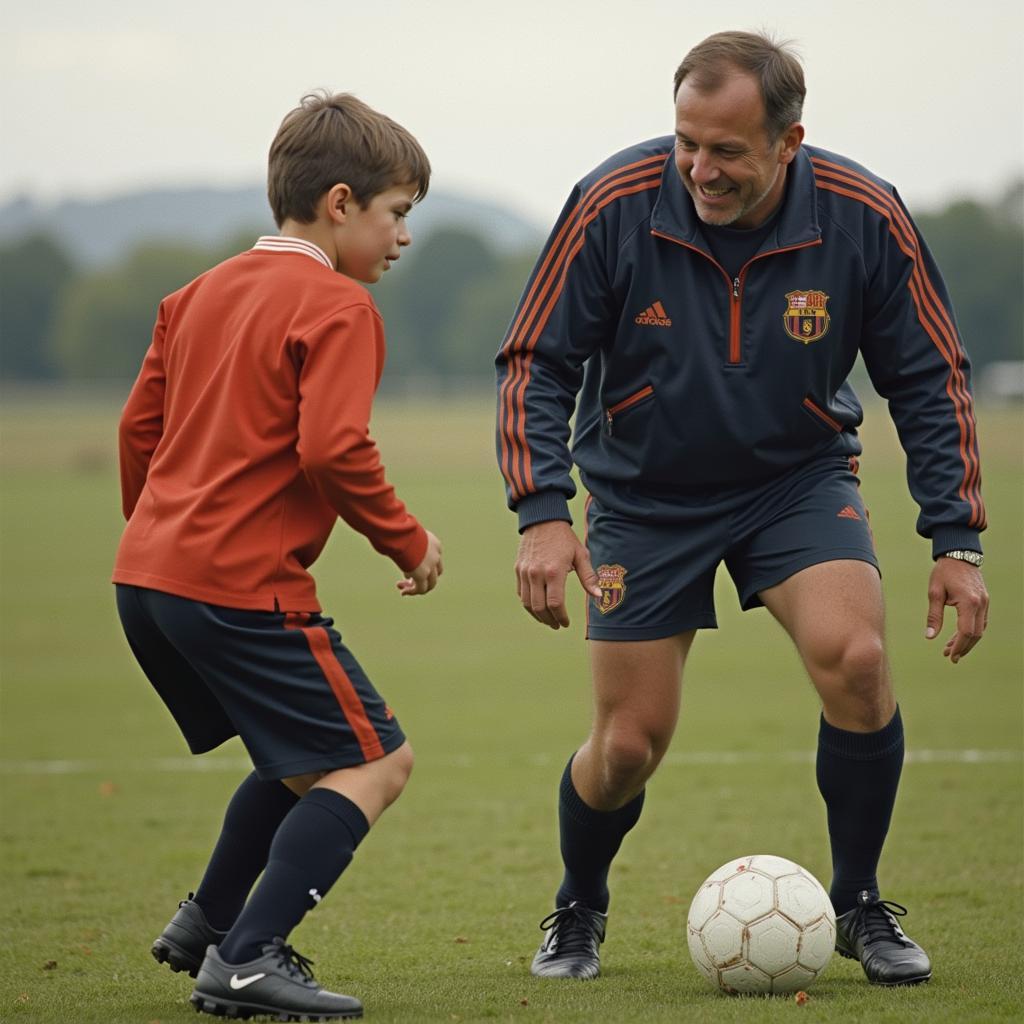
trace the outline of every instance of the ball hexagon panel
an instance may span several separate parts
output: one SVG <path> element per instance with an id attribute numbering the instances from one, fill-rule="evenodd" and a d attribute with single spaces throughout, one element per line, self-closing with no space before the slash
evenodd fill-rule
<path id="1" fill-rule="evenodd" d="M 746 962 L 724 969 L 720 973 L 720 984 L 727 992 L 742 993 L 753 993 L 770 992 L 772 982 L 768 975 L 752 965 Z"/>
<path id="2" fill-rule="evenodd" d="M 790 922 L 778 914 L 773 914 L 749 926 L 748 933 L 747 959 L 766 973 L 773 976 L 787 970 L 797 963 L 800 934 L 797 928 Z"/>
<path id="3" fill-rule="evenodd" d="M 717 984 L 717 973 L 703 945 L 700 932 L 688 927 L 687 934 L 688 946 L 692 960 L 700 973 L 711 982 Z"/>
<path id="4" fill-rule="evenodd" d="M 772 855 L 761 854 L 749 857 L 749 867 L 754 870 L 761 870 L 773 878 L 792 873 L 798 873 L 802 870 L 798 865 L 788 859 Z"/>
<path id="5" fill-rule="evenodd" d="M 691 904 L 688 916 L 688 925 L 699 930 L 719 907 L 721 891 L 721 885 L 717 883 L 705 883 L 698 891 Z"/>
<path id="6" fill-rule="evenodd" d="M 758 873 L 751 871 L 738 874 L 723 884 L 721 907 L 745 923 L 750 923 L 770 912 L 774 905 L 774 889 L 772 880 Z"/>
<path id="7" fill-rule="evenodd" d="M 787 971 L 777 976 L 772 979 L 772 992 L 778 994 L 795 992 L 809 986 L 817 976 L 816 972 L 800 965 L 795 965 Z"/>
<path id="8" fill-rule="evenodd" d="M 816 971 L 821 971 L 831 958 L 835 947 L 836 930 L 832 919 L 824 916 L 819 922 L 804 930 L 801 936 L 797 961 L 804 966 Z"/>
<path id="9" fill-rule="evenodd" d="M 745 857 L 733 860 L 723 865 L 714 872 L 706 879 L 705 884 L 713 882 L 723 882 L 734 875 L 738 872 L 747 870 L 751 857 Z"/>
<path id="10" fill-rule="evenodd" d="M 720 968 L 736 962 L 741 959 L 743 951 L 743 925 L 724 911 L 718 910 L 704 926 L 700 933 L 704 948 L 711 963 Z"/>
<path id="11" fill-rule="evenodd" d="M 802 873 L 783 876 L 776 881 L 777 907 L 800 927 L 806 927 L 823 916 L 830 907 L 830 902 L 826 893 L 816 881 L 807 875 Z"/>

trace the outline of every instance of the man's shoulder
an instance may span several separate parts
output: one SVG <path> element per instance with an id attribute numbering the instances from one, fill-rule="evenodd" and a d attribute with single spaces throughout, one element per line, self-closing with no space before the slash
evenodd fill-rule
<path id="1" fill-rule="evenodd" d="M 810 161 L 817 187 L 829 193 L 851 199 L 874 194 L 878 198 L 892 196 L 895 190 L 893 185 L 860 163 L 847 156 L 814 146 L 804 145 L 803 149 Z M 847 195 L 851 190 L 855 195 Z"/>
<path id="2" fill-rule="evenodd" d="M 597 186 L 612 185 L 617 182 L 627 183 L 638 182 L 648 177 L 660 177 L 666 159 L 671 155 L 674 144 L 674 137 L 670 135 L 649 139 L 620 150 L 608 157 L 581 179 L 578 186 L 583 193 Z"/>

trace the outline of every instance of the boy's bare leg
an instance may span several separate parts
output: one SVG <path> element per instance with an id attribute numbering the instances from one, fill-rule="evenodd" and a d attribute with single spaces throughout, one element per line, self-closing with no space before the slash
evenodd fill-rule
<path id="1" fill-rule="evenodd" d="M 301 919 L 323 899 L 327 892 L 351 861 L 355 850 L 384 809 L 399 796 L 412 770 L 412 750 L 407 742 L 390 754 L 362 765 L 288 780 L 292 792 L 305 787 L 305 793 L 283 820 L 271 844 L 266 869 L 238 919 L 220 946 L 220 958 L 227 963 L 243 963 L 257 958 L 264 946 L 277 936 L 285 940 Z"/>
<path id="2" fill-rule="evenodd" d="M 282 780 L 297 795 L 302 796 L 315 787 L 331 790 L 353 802 L 363 813 L 371 827 L 387 807 L 396 800 L 401 793 L 411 773 L 414 761 L 411 745 L 407 742 L 388 755 L 370 762 L 325 773 L 313 773 Z"/>

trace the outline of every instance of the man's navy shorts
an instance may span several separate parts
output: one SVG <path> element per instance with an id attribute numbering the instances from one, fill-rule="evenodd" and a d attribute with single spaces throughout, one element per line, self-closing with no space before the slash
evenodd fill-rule
<path id="1" fill-rule="evenodd" d="M 758 593 L 784 581 L 800 570 L 822 562 L 848 559 L 865 561 L 878 568 L 868 517 L 850 461 L 843 456 L 818 459 L 771 481 L 718 501 L 693 501 L 673 507 L 671 513 L 645 518 L 614 512 L 591 497 L 587 506 L 587 545 L 603 596 L 587 601 L 588 639 L 625 641 L 658 639 L 695 629 L 717 627 L 713 591 L 716 567 L 724 560 L 745 611 L 763 604 Z"/>
<path id="2" fill-rule="evenodd" d="M 237 734 L 242 738 L 259 778 L 269 780 L 353 766 L 382 757 L 402 745 L 406 738 L 394 716 L 332 626 L 332 620 L 315 613 L 282 613 L 239 610 L 212 605 L 153 590 L 120 584 L 116 586 L 118 611 L 130 646 L 141 667 L 172 714 L 193 753 L 207 752 Z"/>

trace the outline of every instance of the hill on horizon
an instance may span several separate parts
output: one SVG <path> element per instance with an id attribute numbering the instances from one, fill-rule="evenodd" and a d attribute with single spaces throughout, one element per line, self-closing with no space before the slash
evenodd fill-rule
<path id="1" fill-rule="evenodd" d="M 111 263 L 140 243 L 151 241 L 176 241 L 206 247 L 220 245 L 239 233 L 272 234 L 276 232 L 263 186 L 140 189 L 97 200 L 68 199 L 49 204 L 20 196 L 0 205 L 0 244 L 10 243 L 31 234 L 44 233 L 56 240 L 76 262 L 89 268 Z M 427 200 L 415 209 L 411 223 L 414 240 L 422 240 L 439 226 L 464 228 L 478 232 L 499 254 L 538 248 L 543 238 L 542 228 L 499 204 L 432 189 Z"/>

